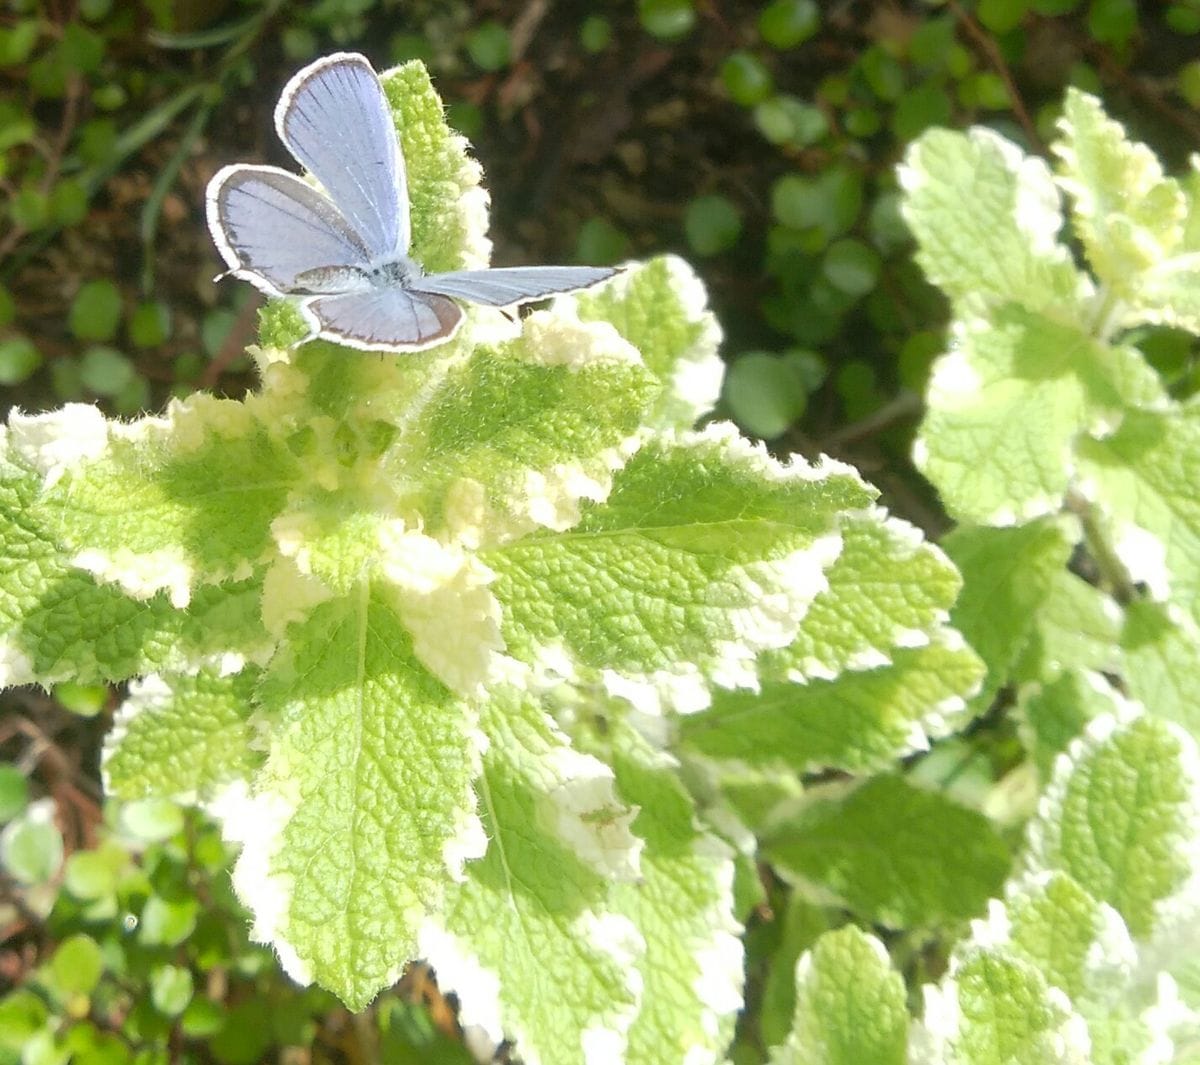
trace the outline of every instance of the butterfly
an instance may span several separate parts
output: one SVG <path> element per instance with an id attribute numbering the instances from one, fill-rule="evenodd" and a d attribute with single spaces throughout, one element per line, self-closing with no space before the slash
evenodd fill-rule
<path id="1" fill-rule="evenodd" d="M 585 288 L 613 276 L 614 268 L 540 266 L 427 273 L 409 254 L 411 236 L 405 163 L 382 85 L 366 57 L 355 53 L 334 53 L 301 69 L 286 85 L 275 111 L 276 132 L 295 160 L 319 182 L 322 192 L 295 174 L 274 166 L 238 164 L 223 167 L 210 181 L 206 193 L 207 224 L 230 275 L 244 279 L 272 297 L 294 296 L 311 332 L 306 340 L 320 337 L 363 350 L 401 352 L 421 350 L 451 339 L 465 316 L 456 300 L 503 308 Z"/>

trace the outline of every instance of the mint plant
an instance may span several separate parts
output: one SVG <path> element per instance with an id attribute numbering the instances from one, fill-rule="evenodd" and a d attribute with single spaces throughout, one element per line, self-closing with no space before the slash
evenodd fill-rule
<path id="1" fill-rule="evenodd" d="M 743 997 L 742 925 L 756 896 L 748 830 L 800 769 L 877 773 L 965 724 L 985 666 L 947 620 L 961 581 L 945 555 L 874 504 L 876 493 L 849 466 L 776 460 L 720 423 L 693 430 L 720 391 L 719 332 L 698 281 L 682 261 L 661 257 L 517 321 L 475 306 L 454 342 L 413 356 L 378 358 L 321 341 L 297 345 L 304 324 L 286 302 L 267 307 L 255 349 L 262 386 L 239 402 L 199 393 L 134 422 L 109 421 L 87 405 L 11 419 L 2 439 L 4 683 L 130 681 L 102 762 L 108 793 L 126 800 L 171 796 L 207 806 L 242 850 L 232 878 L 254 927 L 296 981 L 319 983 L 359 1010 L 419 956 L 460 999 L 462 1023 L 514 1041 L 526 1063 L 716 1061 L 724 1056 Z M 423 67 L 412 62 L 384 78 L 409 170 L 414 255 L 431 271 L 487 265 L 486 199 L 464 141 L 450 132 Z M 985 832 L 982 899 L 1007 867 L 1002 847 Z"/>
<path id="2" fill-rule="evenodd" d="M 774 1062 L 926 1062 L 990 1065 L 1006 1062 L 1191 1062 L 1200 1054 L 1200 993 L 1195 960 L 1200 931 L 1200 767 L 1193 683 L 1200 656 L 1197 623 L 1200 527 L 1200 450 L 1194 398 L 1177 399 L 1138 346 L 1150 325 L 1200 332 L 1200 156 L 1183 179 L 1168 178 L 1149 148 L 1131 141 L 1094 98 L 1074 90 L 1066 97 L 1056 145 L 1057 173 L 989 130 L 928 132 L 911 146 L 901 171 L 905 216 L 918 242 L 918 262 L 950 298 L 953 314 L 948 349 L 935 364 L 915 457 L 960 525 L 943 543 L 965 582 L 951 618 L 986 662 L 987 675 L 971 706 L 983 708 L 1004 692 L 1015 713 L 1023 754 L 984 802 L 1010 824 L 1031 813 L 1011 875 L 951 951 L 944 973 L 924 985 L 917 1018 L 909 1018 L 903 981 L 881 940 L 852 926 L 816 938 L 795 964 L 793 1027 L 775 1051 Z M 844 889 L 861 914 L 865 893 L 885 928 L 915 928 L 912 914 L 884 912 L 880 892 L 859 881 Z M 1070 196 L 1070 226 L 1091 270 L 1085 274 L 1061 233 L 1063 192 Z M 813 865 L 810 832 L 799 852 Z"/>

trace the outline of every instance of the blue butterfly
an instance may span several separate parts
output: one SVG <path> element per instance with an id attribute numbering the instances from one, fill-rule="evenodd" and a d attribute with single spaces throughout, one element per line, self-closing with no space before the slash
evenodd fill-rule
<path id="1" fill-rule="evenodd" d="M 405 164 L 383 89 L 367 58 L 355 53 L 337 53 L 318 60 L 298 72 L 285 87 L 274 116 L 278 134 L 295 159 L 320 183 L 324 193 L 294 174 L 276 167 L 240 164 L 223 167 L 209 183 L 206 200 L 209 229 L 231 275 L 245 279 L 270 296 L 295 296 L 314 336 L 365 350 L 399 352 L 422 350 L 452 338 L 464 318 L 456 299 L 496 307 L 519 304 L 587 287 L 612 276 L 616 269 L 583 267 L 526 267 L 456 271 L 428 275 L 408 254 L 411 236 Z"/>

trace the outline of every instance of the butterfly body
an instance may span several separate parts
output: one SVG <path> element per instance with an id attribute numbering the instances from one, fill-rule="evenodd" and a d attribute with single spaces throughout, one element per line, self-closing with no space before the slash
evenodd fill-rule
<path id="1" fill-rule="evenodd" d="M 398 260 L 367 268 L 355 266 L 323 266 L 304 271 L 296 276 L 294 295 L 336 294 L 368 291 L 372 289 L 396 286 L 410 288 L 412 283 L 424 275 L 422 269 L 414 260 L 405 257 Z"/>
<path id="2" fill-rule="evenodd" d="M 409 254 L 410 225 L 404 160 L 383 89 L 367 59 L 354 53 L 339 53 L 318 60 L 296 74 L 285 88 L 275 114 L 277 132 L 292 154 L 320 184 L 320 189 L 281 168 L 240 164 L 222 168 L 210 182 L 207 194 L 208 221 L 214 240 L 232 275 L 243 278 L 273 297 L 296 297 L 313 336 L 368 350 L 399 352 L 420 350 L 451 339 L 464 318 L 457 300 L 503 308 L 586 287 L 612 276 L 615 269 L 583 267 L 520 267 L 427 274 Z"/>

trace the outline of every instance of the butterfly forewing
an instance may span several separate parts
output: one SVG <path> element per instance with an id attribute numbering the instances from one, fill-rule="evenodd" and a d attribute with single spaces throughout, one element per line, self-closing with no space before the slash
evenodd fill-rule
<path id="1" fill-rule="evenodd" d="M 316 178 L 359 236 L 376 262 L 388 261 L 407 252 L 410 238 L 405 168 L 390 110 L 377 76 L 364 56 L 339 52 L 307 66 L 287 84 L 276 110 L 276 127 L 281 138 L 296 159 Z"/>
<path id="2" fill-rule="evenodd" d="M 438 294 L 490 306 L 506 306 L 540 299 L 584 288 L 614 275 L 617 271 L 611 268 L 541 266 L 461 271 L 424 276 L 412 282 L 413 291 Z"/>
<path id="3" fill-rule="evenodd" d="M 448 340 L 455 334 L 463 318 L 462 309 L 451 300 L 442 296 L 413 293 L 398 287 L 382 287 L 368 291 L 316 297 L 305 300 L 303 310 L 318 335 L 365 350 L 386 351 L 415 351 Z"/>
<path id="4" fill-rule="evenodd" d="M 297 276 L 318 267 L 365 267 L 370 259 L 362 240 L 328 199 L 295 175 L 272 167 L 239 165 L 222 168 L 209 184 L 207 199 L 208 224 L 219 250 L 231 270 L 272 294 L 279 295 L 295 290 Z"/>

